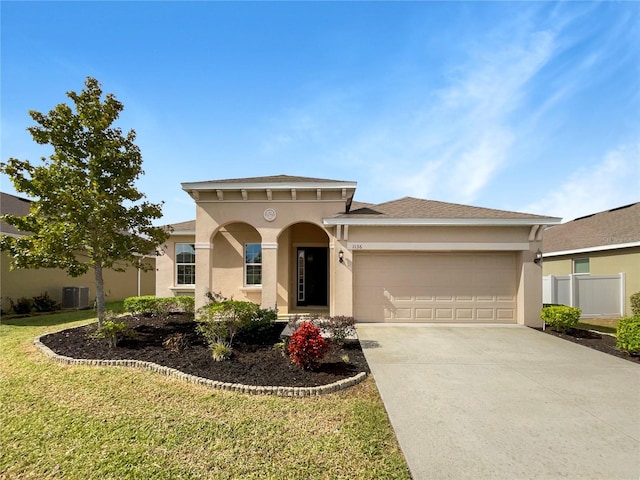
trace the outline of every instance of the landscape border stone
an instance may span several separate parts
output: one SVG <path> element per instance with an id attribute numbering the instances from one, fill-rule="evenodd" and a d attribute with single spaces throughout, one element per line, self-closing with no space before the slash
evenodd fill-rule
<path id="1" fill-rule="evenodd" d="M 114 360 L 80 359 L 59 355 L 42 343 L 40 339 L 49 334 L 44 334 L 34 339 L 34 345 L 46 356 L 55 362 L 70 365 L 113 366 L 147 369 L 166 376 L 174 377 L 187 382 L 203 385 L 213 389 L 223 390 L 256 395 L 273 395 L 285 397 L 305 397 L 333 393 L 349 388 L 363 381 L 367 376 L 366 372 L 361 372 L 354 376 L 325 385 L 310 387 L 260 386 L 224 382 L 208 379 L 185 373 L 178 370 L 151 362 L 136 360 Z M 82 326 L 66 329 L 80 328 Z"/>

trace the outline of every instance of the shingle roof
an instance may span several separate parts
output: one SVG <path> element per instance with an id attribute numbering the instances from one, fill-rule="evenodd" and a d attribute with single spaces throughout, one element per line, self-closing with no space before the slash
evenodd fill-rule
<path id="1" fill-rule="evenodd" d="M 216 183 L 220 184 L 229 183 L 296 183 L 319 182 L 324 182 L 349 183 L 344 181 L 325 179 L 313 178 L 309 177 L 291 176 L 282 174 L 280 175 L 242 178 L 228 179 L 213 180 L 206 182 L 197 182 L 200 183 Z"/>
<path id="2" fill-rule="evenodd" d="M 194 232 L 196 228 L 196 222 L 195 220 L 191 220 L 189 221 L 175 223 L 165 226 L 166 227 L 170 226 L 172 227 L 175 234 L 186 231 L 189 232 Z"/>
<path id="3" fill-rule="evenodd" d="M 583 217 L 549 228 L 544 232 L 543 247 L 544 253 L 549 253 L 624 244 L 640 242 L 640 202 L 631 204 Z"/>
<path id="4" fill-rule="evenodd" d="M 29 214 L 31 201 L 29 200 L 5 193 L 0 192 L 0 215 L 8 215 L 25 216 Z M 16 228 L 0 220 L 0 233 L 11 235 L 24 235 L 28 233 L 17 230 Z"/>
<path id="5" fill-rule="evenodd" d="M 400 199 L 375 205 L 370 204 L 358 209 L 352 208 L 349 213 L 338 214 L 333 218 L 364 218 L 379 219 L 383 218 L 408 219 L 511 219 L 550 219 L 546 217 L 525 213 L 492 209 L 409 197 L 405 197 Z"/>

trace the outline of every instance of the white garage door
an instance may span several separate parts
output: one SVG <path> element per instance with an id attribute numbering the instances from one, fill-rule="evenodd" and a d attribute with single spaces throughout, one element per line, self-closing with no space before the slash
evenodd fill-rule
<path id="1" fill-rule="evenodd" d="M 354 255 L 354 302 L 355 318 L 361 322 L 425 322 L 516 323 L 516 265 L 514 253 L 379 253 L 362 253 Z"/>

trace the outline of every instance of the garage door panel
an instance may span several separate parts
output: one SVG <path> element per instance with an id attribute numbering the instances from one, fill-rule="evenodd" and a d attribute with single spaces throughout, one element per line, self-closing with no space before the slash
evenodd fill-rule
<path id="1" fill-rule="evenodd" d="M 515 257 L 513 253 L 416 253 L 412 254 L 402 253 L 357 253 L 354 257 L 354 310 L 358 321 L 408 322 L 412 321 L 443 322 L 493 322 L 516 323 L 516 278 Z"/>

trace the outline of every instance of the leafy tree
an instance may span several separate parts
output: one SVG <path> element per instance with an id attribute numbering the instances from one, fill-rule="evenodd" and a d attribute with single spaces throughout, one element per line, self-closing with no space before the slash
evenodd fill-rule
<path id="1" fill-rule="evenodd" d="M 122 270 L 121 263 L 144 267 L 139 255 L 153 251 L 157 245 L 165 241 L 169 233 L 161 228 L 152 226 L 152 220 L 160 218 L 162 205 L 142 201 L 145 197 L 135 186 L 135 182 L 143 173 L 141 152 L 134 142 L 136 133 L 131 129 L 125 136 L 120 128 L 112 126 L 124 107 L 112 94 L 107 94 L 103 102 L 100 83 L 89 76 L 81 93 L 68 92 L 67 96 L 75 103 L 75 110 L 63 103 L 58 105 L 46 115 L 36 111 L 28 112 L 37 125 L 27 129 L 38 144 L 53 146 L 53 153 L 47 158 L 41 158 L 42 164 L 37 165 L 13 158 L 0 165 L 0 172 L 9 176 L 16 190 L 34 198 L 29 214 L 24 217 L 7 215 L 2 217 L 4 221 L 29 234 L 18 238 L 5 236 L 0 239 L 0 249 L 9 253 L 12 258 L 12 268 L 63 268 L 72 276 L 79 276 L 91 269 L 95 271 L 96 296 L 99 324 L 104 320 L 106 311 L 104 291 L 103 268 Z"/>

